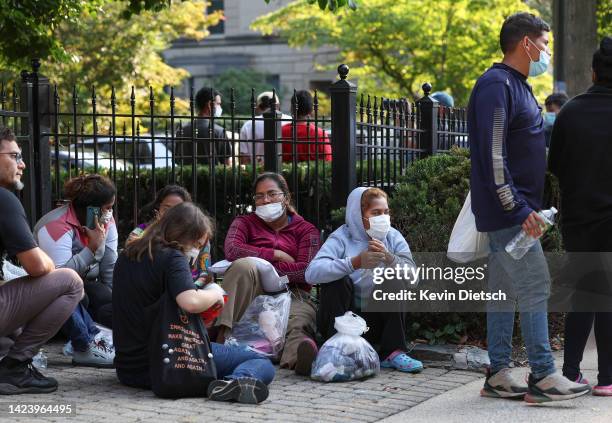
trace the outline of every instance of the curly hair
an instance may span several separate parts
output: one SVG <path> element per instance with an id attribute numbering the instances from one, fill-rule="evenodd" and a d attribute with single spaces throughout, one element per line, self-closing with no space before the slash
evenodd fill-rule
<path id="1" fill-rule="evenodd" d="M 64 195 L 72 204 L 75 209 L 80 210 L 84 209 L 89 206 L 100 207 L 111 202 L 117 193 L 116 188 L 112 181 L 106 177 L 98 174 L 91 174 L 75 177 L 67 181 L 64 186 Z"/>

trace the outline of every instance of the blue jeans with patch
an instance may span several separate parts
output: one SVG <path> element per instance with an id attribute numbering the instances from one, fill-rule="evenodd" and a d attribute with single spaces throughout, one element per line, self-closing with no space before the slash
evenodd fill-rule
<path id="1" fill-rule="evenodd" d="M 488 264 L 489 283 L 489 292 L 501 291 L 507 294 L 507 301 L 489 302 L 487 306 L 487 331 L 488 351 L 493 373 L 509 366 L 511 360 L 512 342 L 515 312 L 517 302 L 520 315 L 521 331 L 526 347 L 531 370 L 534 377 L 539 379 L 555 372 L 554 361 L 549 343 L 547 305 L 550 294 L 550 277 L 546 260 L 540 243 L 538 240 L 522 259 L 516 260 L 504 251 L 506 245 L 521 229 L 521 225 L 488 233 L 491 251 Z"/>

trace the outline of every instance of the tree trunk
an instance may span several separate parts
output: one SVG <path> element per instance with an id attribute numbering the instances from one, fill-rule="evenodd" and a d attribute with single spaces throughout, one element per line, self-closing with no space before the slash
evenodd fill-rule
<path id="1" fill-rule="evenodd" d="M 555 0 L 554 4 L 555 50 L 555 91 L 566 91 L 568 95 L 572 97 L 583 92 L 592 84 L 591 75 L 591 66 L 592 56 L 597 47 L 597 20 L 596 16 L 597 6 L 597 0 Z"/>

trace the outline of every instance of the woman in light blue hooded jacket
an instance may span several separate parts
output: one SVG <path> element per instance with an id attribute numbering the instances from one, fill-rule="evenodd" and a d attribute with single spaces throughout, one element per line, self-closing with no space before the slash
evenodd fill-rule
<path id="1" fill-rule="evenodd" d="M 366 320 L 369 329 L 364 336 L 369 342 L 380 346 L 378 353 L 381 361 L 381 367 L 393 368 L 406 372 L 420 372 L 423 367 L 421 362 L 406 355 L 406 313 L 402 311 L 371 312 L 365 307 L 374 290 L 373 269 L 378 268 L 402 266 L 415 267 L 410 248 L 400 232 L 391 227 L 387 194 L 378 188 L 359 187 L 352 191 L 347 200 L 345 224 L 331 234 L 308 267 L 305 274 L 306 281 L 311 284 L 321 284 L 319 312 L 317 324 L 320 332 L 326 340 L 335 333 L 334 319 L 349 310 L 358 314 Z"/>

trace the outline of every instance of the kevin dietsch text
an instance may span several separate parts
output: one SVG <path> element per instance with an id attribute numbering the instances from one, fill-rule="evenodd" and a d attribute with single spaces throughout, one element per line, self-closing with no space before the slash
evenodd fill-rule
<path id="1" fill-rule="evenodd" d="M 461 289 L 456 292 L 451 292 L 447 290 L 440 292 L 432 292 L 429 290 L 420 290 L 416 291 L 406 290 L 402 290 L 398 292 L 385 292 L 382 290 L 374 290 L 372 294 L 374 300 L 379 301 L 438 301 L 442 302 L 451 301 L 507 301 L 507 294 L 500 290 L 496 292 L 478 291 L 467 289 Z"/>

